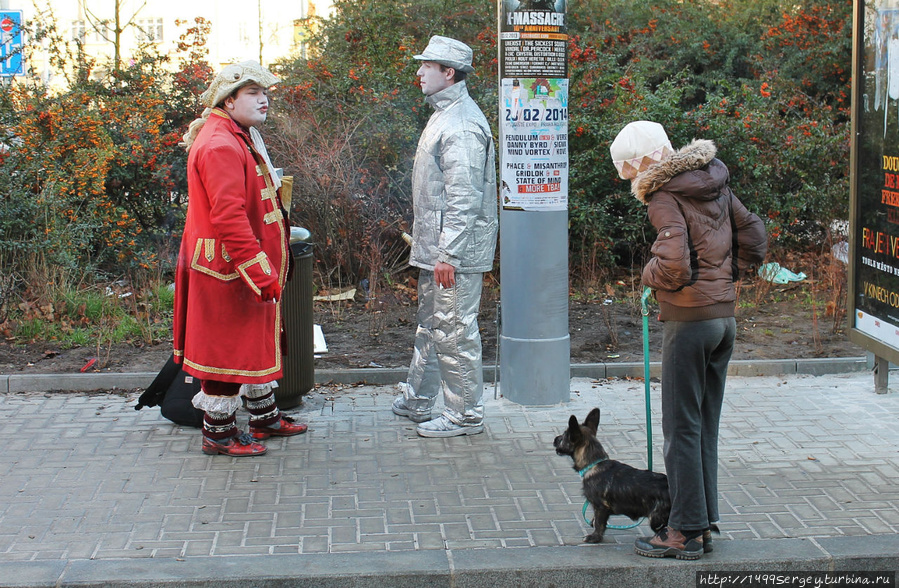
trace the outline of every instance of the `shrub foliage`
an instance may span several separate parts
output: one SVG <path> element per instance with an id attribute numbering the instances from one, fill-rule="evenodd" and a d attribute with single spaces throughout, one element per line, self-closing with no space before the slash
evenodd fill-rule
<path id="1" fill-rule="evenodd" d="M 634 119 L 651 119 L 664 124 L 676 148 L 695 138 L 712 138 L 730 169 L 736 193 L 767 221 L 773 250 L 813 248 L 825 240 L 833 220 L 847 217 L 851 5 L 834 1 L 731 0 L 706 2 L 608 0 L 569 4 L 570 63 L 570 238 L 572 275 L 584 278 L 598 278 L 619 264 L 644 255 L 652 236 L 643 209 L 629 194 L 629 184 L 616 178 L 607 150 L 621 126 Z M 350 280 L 367 277 L 384 263 L 386 247 L 397 239 L 395 228 L 405 228 L 411 219 L 409 175 L 417 138 L 430 113 L 415 82 L 416 55 L 432 34 L 448 34 L 469 43 L 475 50 L 476 73 L 469 83 L 473 95 L 495 126 L 497 76 L 495 6 L 493 0 L 425 1 L 344 0 L 336 2 L 334 17 L 312 27 L 310 59 L 286 59 L 277 65 L 282 78 L 280 112 L 271 131 L 280 138 L 276 150 L 298 179 L 295 219 L 309 227 L 320 244 L 317 259 L 322 275 Z"/>
<path id="2" fill-rule="evenodd" d="M 621 127 L 633 119 L 652 119 L 664 125 L 676 147 L 700 137 L 715 140 L 738 195 L 767 221 L 773 249 L 817 247 L 833 220 L 847 217 L 851 3 L 833 0 L 651 0 L 593 0 L 569 4 L 570 64 L 570 237 L 572 274 L 582 278 L 599 278 L 615 265 L 643 255 L 651 238 L 644 212 L 611 166 L 607 148 Z M 0 260 L 5 271 L 23 276 L 35 257 L 88 274 L 101 270 L 114 277 L 144 268 L 167 272 L 183 217 L 186 190 L 184 150 L 176 146 L 191 119 L 199 113 L 197 98 L 211 73 L 201 57 L 206 23 L 199 21 L 184 31 L 183 60 L 173 73 L 163 57 L 146 50 L 129 65 L 113 69 L 77 51 L 56 54 L 54 62 L 71 82 L 65 91 L 51 93 L 40 79 L 26 79 L 0 89 L 0 218 Z M 287 57 L 272 66 L 284 81 L 275 91 L 273 114 L 264 131 L 275 161 L 295 177 L 293 220 L 313 231 L 318 281 L 324 286 L 388 280 L 406 257 L 400 234 L 411 222 L 410 171 L 418 137 L 430 113 L 416 82 L 414 57 L 434 33 L 457 37 L 474 47 L 476 71 L 468 86 L 495 126 L 497 86 L 496 1 L 487 0 L 335 0 L 332 18 L 310 22 L 306 57 Z M 51 47 L 64 47 L 50 24 L 30 36 Z"/>

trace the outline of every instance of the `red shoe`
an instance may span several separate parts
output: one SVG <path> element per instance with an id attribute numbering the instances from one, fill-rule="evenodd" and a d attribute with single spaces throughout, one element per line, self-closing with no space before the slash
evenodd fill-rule
<path id="1" fill-rule="evenodd" d="M 292 418 L 282 414 L 280 422 L 280 427 L 276 428 L 270 427 L 256 427 L 250 426 L 249 430 L 251 436 L 255 439 L 259 440 L 268 438 L 272 436 L 292 436 L 304 433 L 307 429 L 307 425 L 302 423 L 298 423 Z"/>
<path id="2" fill-rule="evenodd" d="M 227 439 L 220 442 L 203 437 L 202 451 L 204 454 L 213 455 L 221 454 L 239 457 L 261 455 L 266 453 L 267 449 L 264 445 L 254 442 L 250 435 L 242 432 L 238 436 Z"/>

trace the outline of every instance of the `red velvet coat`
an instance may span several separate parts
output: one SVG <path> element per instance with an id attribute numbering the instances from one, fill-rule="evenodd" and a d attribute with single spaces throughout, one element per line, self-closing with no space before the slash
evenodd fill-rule
<path id="1" fill-rule="evenodd" d="M 263 159 L 253 148 L 249 135 L 221 109 L 214 109 L 191 147 L 188 160 L 189 205 L 176 271 L 174 327 L 174 354 L 186 372 L 202 379 L 241 383 L 265 383 L 282 377 L 282 303 L 259 302 L 254 295 L 277 280 L 283 288 L 286 280 L 289 260 L 289 226 L 283 214 L 279 193 L 273 185 Z"/>

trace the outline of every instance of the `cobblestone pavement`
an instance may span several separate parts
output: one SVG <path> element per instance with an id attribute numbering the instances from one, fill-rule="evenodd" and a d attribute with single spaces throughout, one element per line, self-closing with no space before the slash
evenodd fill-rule
<path id="1" fill-rule="evenodd" d="M 309 432 L 299 437 L 268 440 L 269 454 L 249 459 L 202 455 L 199 430 L 172 425 L 153 408 L 135 411 L 136 394 L 30 393 L 0 395 L 0 432 L 5 443 L 0 462 L 0 562 L 213 556 L 450 550 L 578 545 L 586 534 L 579 477 L 568 459 L 555 455 L 551 443 L 573 413 L 582 419 L 594 405 L 602 410 L 600 437 L 613 458 L 646 468 L 646 436 L 643 381 L 573 379 L 570 403 L 551 407 L 523 407 L 494 396 L 493 385 L 486 386 L 486 433 L 453 439 L 418 438 L 411 422 L 390 412 L 394 391 L 388 386 L 318 388 L 293 415 L 309 423 Z M 822 376 L 730 377 L 720 441 L 721 541 L 783 538 L 827 538 L 899 533 L 899 393 L 876 395 L 870 372 Z M 654 468 L 663 470 L 658 384 L 653 384 Z M 649 529 L 645 524 L 636 529 L 608 531 L 605 543 L 628 545 Z M 627 525 L 630 520 L 613 516 L 612 524 Z"/>

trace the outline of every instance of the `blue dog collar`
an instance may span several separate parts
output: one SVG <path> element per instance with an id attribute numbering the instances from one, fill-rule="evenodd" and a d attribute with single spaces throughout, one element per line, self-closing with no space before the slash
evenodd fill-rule
<path id="1" fill-rule="evenodd" d="M 579 475 L 583 478 L 587 472 L 591 469 L 604 461 L 608 458 L 604 458 L 594 462 L 582 469 L 578 471 Z"/>

